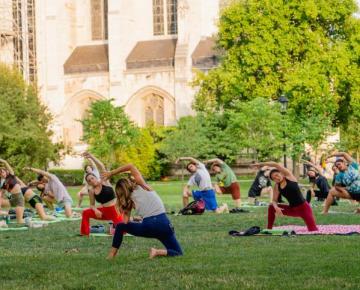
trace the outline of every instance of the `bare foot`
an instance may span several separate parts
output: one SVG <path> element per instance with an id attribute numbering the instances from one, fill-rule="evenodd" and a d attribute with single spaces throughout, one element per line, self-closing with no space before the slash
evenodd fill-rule
<path id="1" fill-rule="evenodd" d="M 356 214 L 360 214 L 360 208 L 357 208 L 354 213 Z"/>
<path id="2" fill-rule="evenodd" d="M 108 254 L 107 258 L 105 259 L 110 260 L 111 260 L 117 255 L 118 249 L 114 248 L 111 248 L 110 252 Z"/>
<path id="3" fill-rule="evenodd" d="M 150 248 L 149 257 L 149 259 L 152 259 L 156 257 L 157 255 L 157 250 L 154 248 Z"/>
<path id="4" fill-rule="evenodd" d="M 324 215 L 328 215 L 328 212 L 326 212 L 322 211 L 321 214 Z"/>
<path id="5" fill-rule="evenodd" d="M 53 221 L 57 219 L 53 216 L 46 215 L 48 216 L 44 216 L 46 217 L 42 220 L 47 221 Z"/>

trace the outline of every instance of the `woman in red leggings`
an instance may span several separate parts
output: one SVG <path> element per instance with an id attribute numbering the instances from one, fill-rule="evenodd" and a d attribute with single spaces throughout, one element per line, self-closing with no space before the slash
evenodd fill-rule
<path id="1" fill-rule="evenodd" d="M 110 183 L 101 180 L 92 173 L 88 173 L 85 177 L 86 182 L 89 186 L 89 190 L 90 208 L 83 210 L 82 215 L 81 230 L 80 228 L 81 235 L 89 236 L 90 232 L 90 219 L 105 220 L 111 220 L 115 226 L 119 223 L 123 221 L 123 216 L 119 212 L 116 207 L 116 198 L 115 193 Z M 90 153 L 86 152 L 83 156 L 94 161 L 97 166 L 100 170 L 100 172 L 104 172 L 105 168 L 103 164 Z M 95 201 L 96 201 L 102 205 L 95 207 Z"/>
<path id="2" fill-rule="evenodd" d="M 284 216 L 299 217 L 303 219 L 309 231 L 317 231 L 318 229 L 310 206 L 303 197 L 296 178 L 289 170 L 277 163 L 273 162 L 266 162 L 257 164 L 255 166 L 268 166 L 273 167 L 269 174 L 270 179 L 275 182 L 273 200 L 268 209 L 268 223 L 267 228 L 272 229 L 276 216 Z M 282 204 L 277 204 L 280 196 L 286 197 L 290 205 Z"/>

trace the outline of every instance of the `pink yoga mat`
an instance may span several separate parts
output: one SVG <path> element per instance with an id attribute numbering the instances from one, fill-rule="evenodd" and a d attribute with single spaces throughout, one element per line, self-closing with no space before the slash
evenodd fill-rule
<path id="1" fill-rule="evenodd" d="M 279 230 L 293 230 L 299 235 L 311 235 L 316 234 L 327 235 L 342 234 L 346 234 L 354 232 L 356 232 L 360 234 L 360 225 L 319 225 L 317 226 L 319 230 L 310 232 L 308 231 L 306 226 L 290 225 L 285 225 L 287 226 L 282 226 L 274 227 L 274 229 Z"/>

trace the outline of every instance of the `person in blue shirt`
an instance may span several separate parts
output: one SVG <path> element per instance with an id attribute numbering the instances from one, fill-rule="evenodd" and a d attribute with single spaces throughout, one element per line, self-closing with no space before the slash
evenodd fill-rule
<path id="1" fill-rule="evenodd" d="M 359 165 L 348 153 L 344 152 L 337 152 L 329 156 L 329 158 L 334 157 L 338 157 L 334 164 L 339 171 L 335 179 L 335 185 L 331 188 L 327 198 L 325 204 L 322 214 L 327 214 L 330 207 L 335 197 L 353 200 L 360 201 L 360 180 Z M 359 210 L 356 211 L 359 212 Z"/>

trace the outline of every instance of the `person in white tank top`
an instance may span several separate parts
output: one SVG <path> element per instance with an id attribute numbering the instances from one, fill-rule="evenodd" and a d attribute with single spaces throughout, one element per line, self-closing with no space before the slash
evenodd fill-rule
<path id="1" fill-rule="evenodd" d="M 123 239 L 123 233 L 126 232 L 135 236 L 139 236 L 149 238 L 156 238 L 164 245 L 166 249 L 162 249 L 150 248 L 149 258 L 153 258 L 159 256 L 178 256 L 183 254 L 180 246 L 175 236 L 174 228 L 166 215 L 163 203 L 157 193 L 148 186 L 138 169 L 133 164 L 129 164 L 109 172 L 103 172 L 101 175 L 104 180 L 108 179 L 117 174 L 126 172 L 130 172 L 132 178 L 121 178 L 117 181 L 115 189 L 117 200 L 117 205 L 119 209 L 124 215 L 124 222 L 117 224 L 113 240 L 112 247 L 108 255 L 108 259 L 114 258 L 117 254 Z M 132 209 L 135 209 L 137 214 L 143 218 L 142 222 L 136 222 L 130 221 L 130 217 Z"/>

